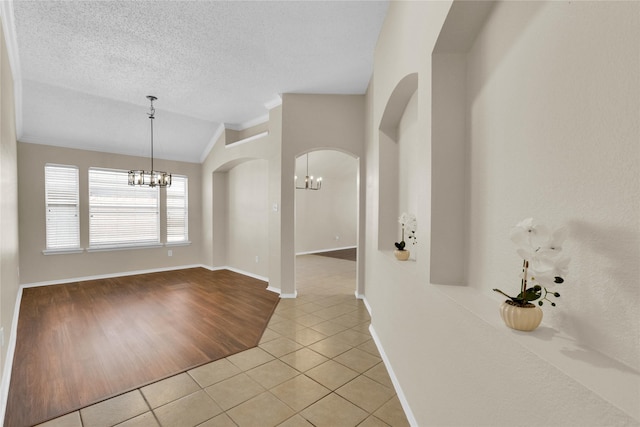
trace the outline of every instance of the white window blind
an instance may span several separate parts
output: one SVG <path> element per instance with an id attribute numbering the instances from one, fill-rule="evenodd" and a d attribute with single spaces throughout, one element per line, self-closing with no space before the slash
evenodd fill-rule
<path id="1" fill-rule="evenodd" d="M 77 167 L 71 166 L 47 164 L 45 168 L 46 227 L 46 250 L 67 250 L 80 248 L 79 225 L 79 175 Z"/>
<path id="2" fill-rule="evenodd" d="M 110 170 L 94 168 L 89 168 L 89 209 L 90 245 L 92 249 L 150 245 L 160 243 L 159 198 L 159 188 L 128 186 L 128 172 L 123 170 Z"/>
<path id="3" fill-rule="evenodd" d="M 188 178 L 185 176 L 173 175 L 171 186 L 167 188 L 166 192 L 167 198 L 167 243 L 188 242 Z"/>

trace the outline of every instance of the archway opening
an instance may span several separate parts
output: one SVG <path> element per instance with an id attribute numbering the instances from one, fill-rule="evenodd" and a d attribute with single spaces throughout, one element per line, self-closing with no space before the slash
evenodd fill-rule
<path id="1" fill-rule="evenodd" d="M 251 159 L 247 158 L 227 163 L 213 172 L 212 198 L 213 202 L 213 266 L 223 266 L 246 275 L 266 280 L 269 274 L 268 265 L 269 246 L 268 213 L 268 161 L 263 159 Z"/>
<path id="2" fill-rule="evenodd" d="M 359 193 L 358 184 L 359 162 L 357 158 L 340 151 L 322 149 L 301 154 L 296 159 L 295 224 L 296 280 L 296 289 L 302 291 L 313 288 L 313 292 L 327 295 L 346 294 L 352 295 L 357 288 L 358 216 Z M 323 177 L 320 189 L 304 189 L 306 176 L 313 176 L 315 188 L 318 178 Z"/>

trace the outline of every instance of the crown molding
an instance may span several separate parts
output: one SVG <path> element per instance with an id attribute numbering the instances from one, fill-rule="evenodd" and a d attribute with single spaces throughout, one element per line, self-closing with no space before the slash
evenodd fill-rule
<path id="1" fill-rule="evenodd" d="M 240 123 L 225 123 L 225 128 L 236 131 L 242 131 L 248 129 L 257 125 L 262 124 L 268 122 L 269 118 L 269 114 L 266 114 L 244 122 Z"/>
<path id="2" fill-rule="evenodd" d="M 282 103 L 282 97 L 279 95 L 275 95 L 277 96 L 273 99 L 264 104 L 265 108 L 266 108 L 269 110 L 281 105 Z"/>
<path id="3" fill-rule="evenodd" d="M 225 148 L 228 148 L 246 143 L 263 137 L 268 136 L 269 132 L 268 131 L 264 131 L 255 135 L 242 139 L 239 140 L 225 145 Z"/>
<path id="4" fill-rule="evenodd" d="M 0 14 L 7 51 L 14 84 L 14 98 L 16 129 L 16 138 L 19 139 L 22 137 L 23 128 L 22 123 L 22 94 L 21 73 L 15 25 L 15 19 L 12 0 L 0 1 Z"/>
<path id="5" fill-rule="evenodd" d="M 268 122 L 269 118 L 269 113 L 266 114 L 247 121 L 239 123 L 226 123 L 224 128 L 236 131 L 241 131 L 263 123 Z M 275 98 L 265 103 L 264 106 L 268 111 L 282 104 L 282 98 L 277 94 Z"/>

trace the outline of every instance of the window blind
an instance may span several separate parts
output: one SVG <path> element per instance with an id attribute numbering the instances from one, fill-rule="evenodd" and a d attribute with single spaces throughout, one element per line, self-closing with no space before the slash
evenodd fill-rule
<path id="1" fill-rule="evenodd" d="M 128 172 L 123 170 L 114 170 L 89 168 L 89 214 L 90 248 L 103 248 L 160 244 L 159 195 L 158 188 L 132 186 L 128 185 Z"/>
<path id="2" fill-rule="evenodd" d="M 188 178 L 185 176 L 173 175 L 171 186 L 167 188 L 166 192 L 167 198 L 167 243 L 188 242 Z"/>
<path id="3" fill-rule="evenodd" d="M 45 169 L 46 229 L 46 250 L 80 249 L 79 224 L 79 177 L 78 168 L 73 166 L 46 164 Z"/>

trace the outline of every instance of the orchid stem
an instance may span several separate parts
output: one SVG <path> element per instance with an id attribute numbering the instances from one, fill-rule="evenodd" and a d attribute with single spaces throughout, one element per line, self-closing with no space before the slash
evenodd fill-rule
<path id="1" fill-rule="evenodd" d="M 521 283 L 521 292 L 524 299 L 524 294 L 526 290 L 527 286 L 527 279 L 528 261 L 524 259 L 523 264 L 523 277 Z"/>

